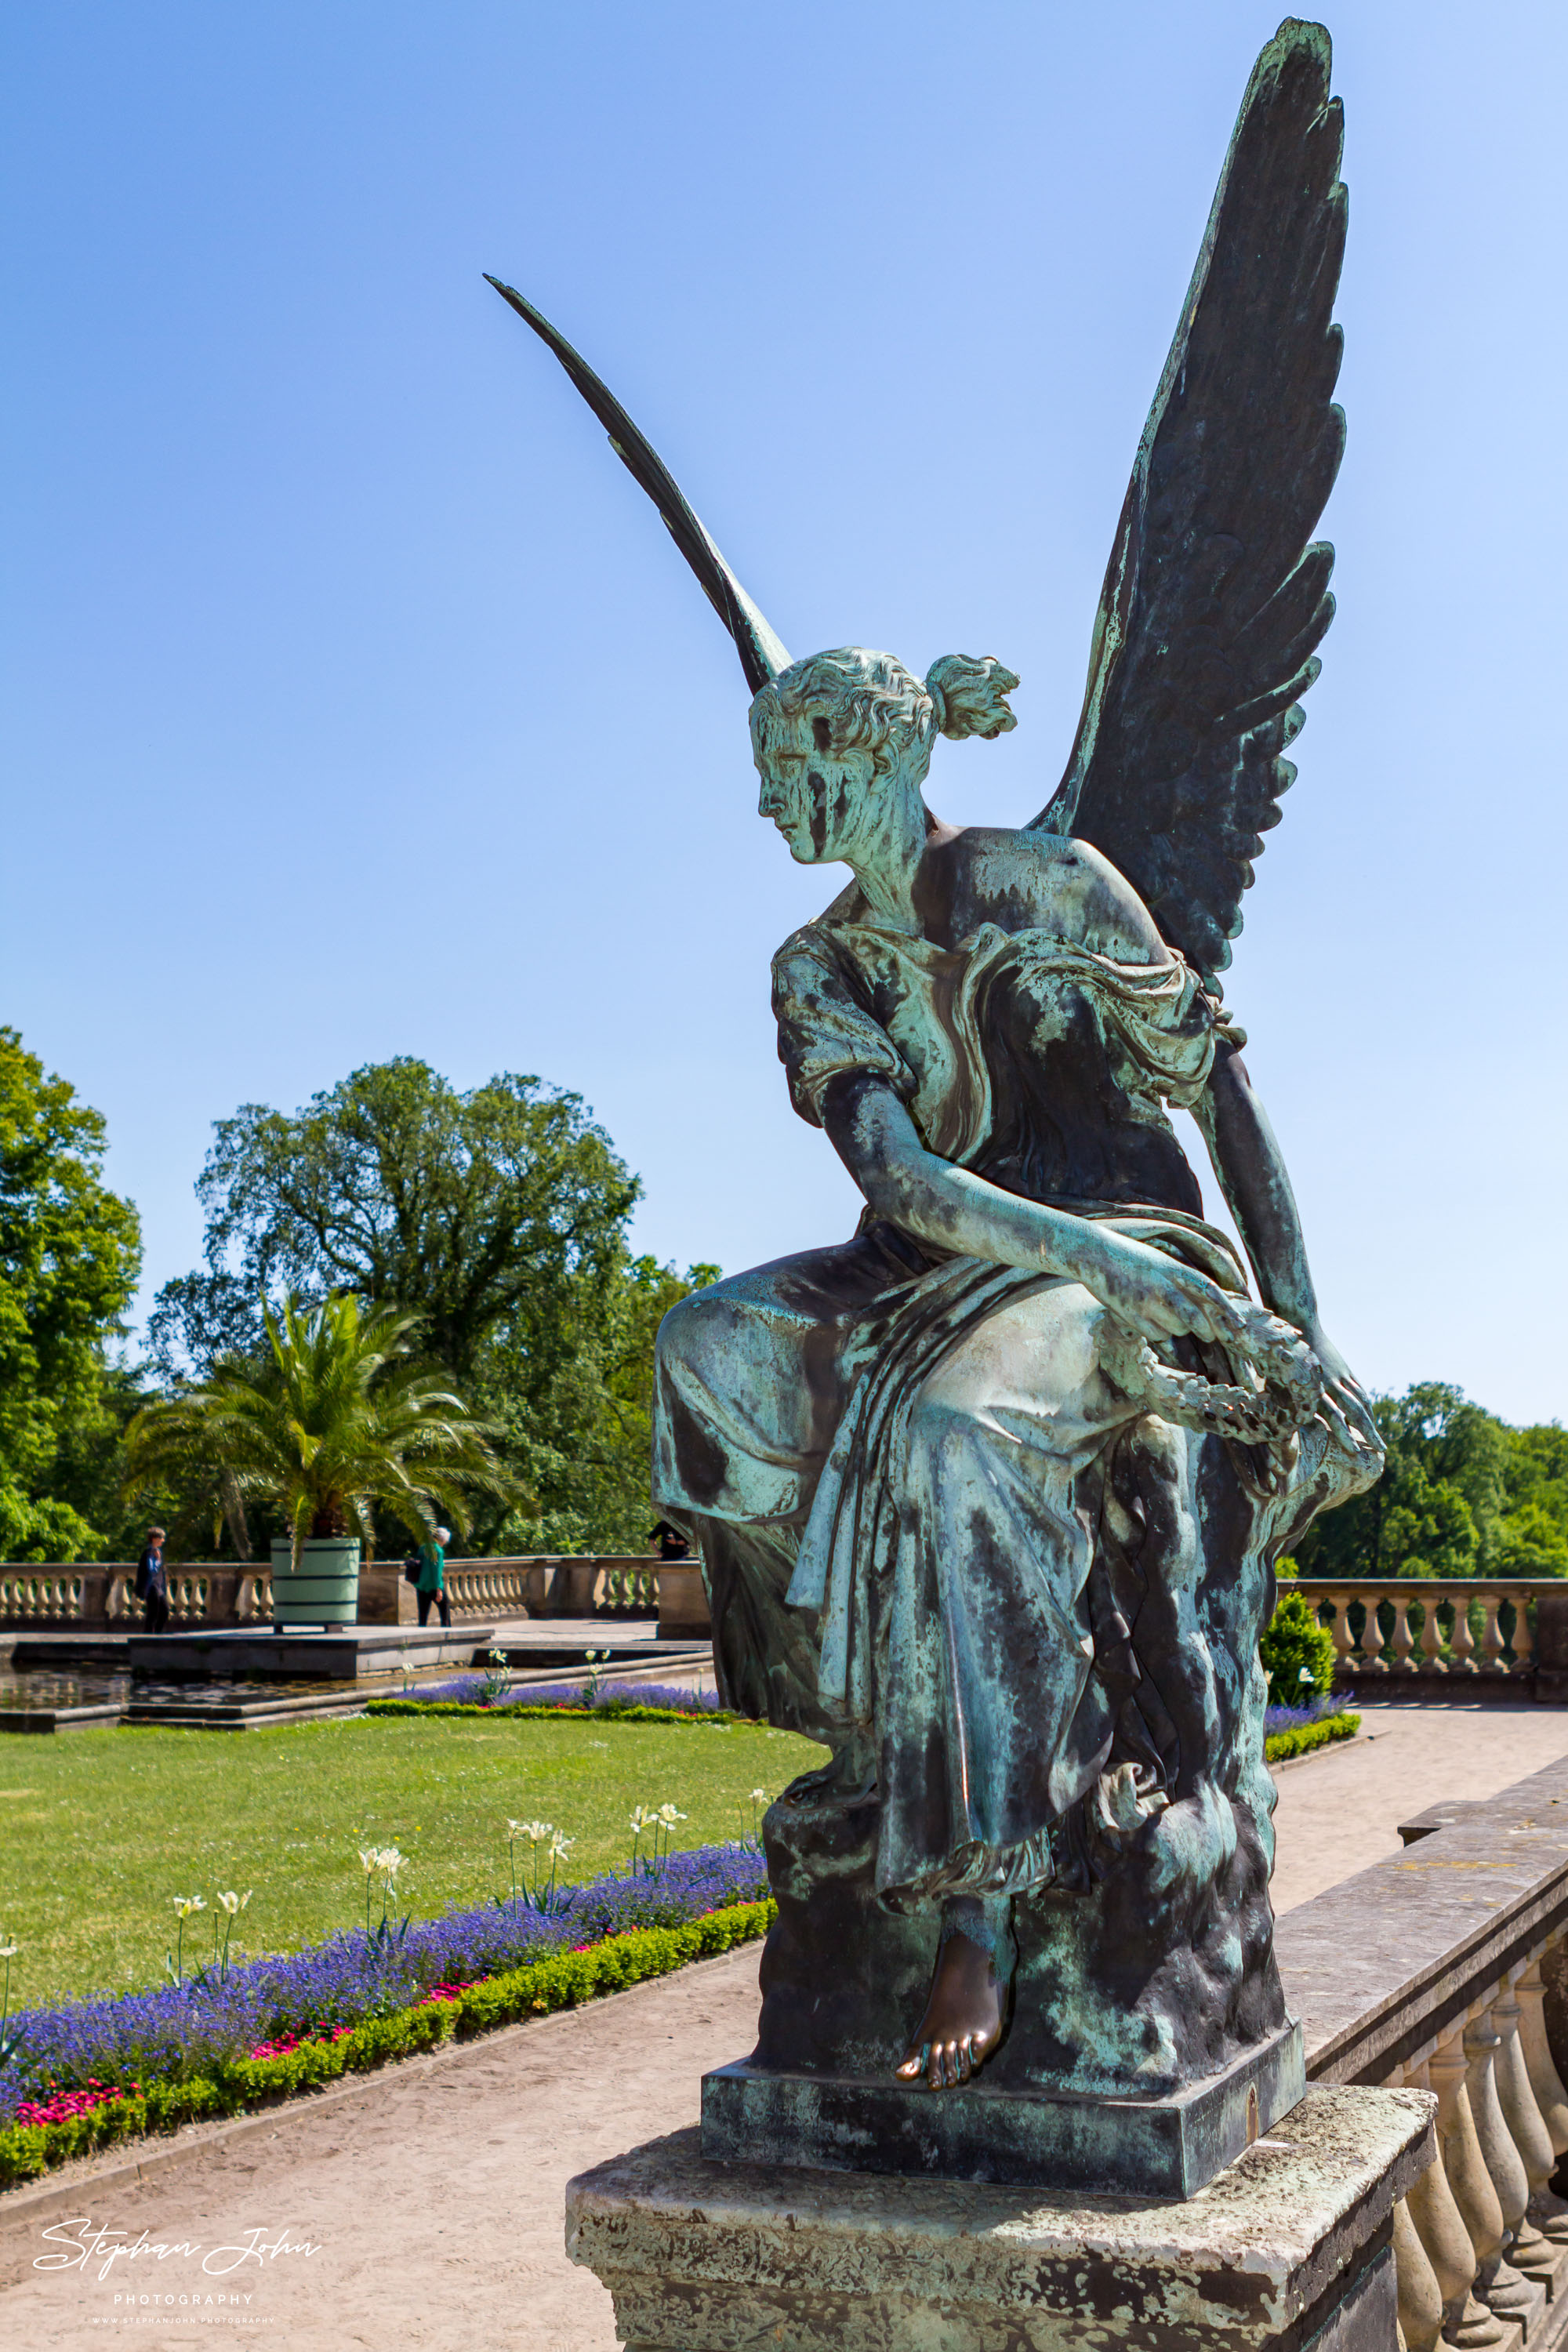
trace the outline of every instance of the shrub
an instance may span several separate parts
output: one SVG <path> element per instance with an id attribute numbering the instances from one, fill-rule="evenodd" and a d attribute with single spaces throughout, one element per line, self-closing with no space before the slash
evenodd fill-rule
<path id="1" fill-rule="evenodd" d="M 1319 1748 L 1353 1738 L 1360 1729 L 1362 1718 L 1357 1712 L 1344 1712 L 1269 1734 L 1265 1742 L 1266 1760 L 1272 1764 L 1309 1753 Z"/>
<path id="2" fill-rule="evenodd" d="M 1259 1655 L 1268 1678 L 1269 1704 L 1297 1707 L 1310 1693 L 1327 1694 L 1331 1685 L 1337 1657 L 1331 1633 L 1318 1624 L 1314 1605 L 1300 1592 L 1288 1591 L 1280 1596 L 1272 1621 L 1260 1640 Z"/>

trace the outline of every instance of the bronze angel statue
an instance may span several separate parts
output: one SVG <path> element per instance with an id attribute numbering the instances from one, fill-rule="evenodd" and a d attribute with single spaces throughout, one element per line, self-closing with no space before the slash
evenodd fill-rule
<path id="1" fill-rule="evenodd" d="M 821 2121 L 832 2083 L 904 2084 L 929 2114 L 981 2092 L 1160 2097 L 1280 2046 L 1289 2031 L 1271 1950 L 1269 1810 L 1258 1639 L 1273 1605 L 1273 1563 L 1313 1517 L 1373 1481 L 1382 1458 L 1368 1404 L 1323 1327 L 1288 1174 L 1220 993 L 1246 888 L 1294 769 L 1287 759 L 1331 615 L 1330 546 L 1311 541 L 1342 452 L 1334 301 L 1347 215 L 1327 34 L 1290 19 L 1258 60 L 1133 469 L 1094 624 L 1083 712 L 1061 782 L 1026 828 L 952 827 L 925 798 L 937 742 L 1012 730 L 1015 676 L 994 658 L 942 657 L 921 678 L 890 655 L 846 646 L 792 662 L 647 444 L 596 377 L 521 295 L 498 289 L 557 355 L 662 516 L 740 650 L 763 814 L 801 863 L 847 865 L 851 881 L 773 961 L 779 1047 L 795 1111 L 826 1132 L 866 1203 L 852 1238 L 722 1280 L 678 1305 L 659 1332 L 653 1495 L 701 1553 L 724 1700 L 833 1751 L 770 1810 L 765 1835 L 779 1916 L 763 1956 L 762 2042 L 731 2086 L 752 2133 L 787 2158 L 788 2084 L 811 2083 L 815 2161 L 898 2162 Z M 1192 1110 L 1249 1262 L 1213 1223 L 1166 1112 Z"/>

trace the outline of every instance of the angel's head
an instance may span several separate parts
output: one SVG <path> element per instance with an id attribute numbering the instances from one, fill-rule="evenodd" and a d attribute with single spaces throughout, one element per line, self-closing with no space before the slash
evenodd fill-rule
<path id="1" fill-rule="evenodd" d="M 922 787 L 937 736 L 994 738 L 1016 725 L 1005 698 L 1019 684 L 1016 677 L 992 657 L 942 656 L 921 680 L 889 655 L 848 646 L 794 663 L 754 696 L 750 715 L 753 753 L 761 782 L 758 814 L 776 824 L 798 863 L 851 860 L 881 828 L 889 802 Z"/>

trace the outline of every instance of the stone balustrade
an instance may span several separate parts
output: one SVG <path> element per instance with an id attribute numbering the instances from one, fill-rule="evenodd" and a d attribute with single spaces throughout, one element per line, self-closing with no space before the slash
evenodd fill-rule
<path id="1" fill-rule="evenodd" d="M 658 1561 L 646 1555 L 582 1555 L 448 1561 L 446 1574 L 453 1616 L 511 1613 L 534 1617 L 650 1616 L 658 1611 Z"/>
<path id="2" fill-rule="evenodd" d="M 122 1564 L 0 1568 L 0 1631 L 119 1631 L 141 1628 L 143 1610 L 134 1594 L 134 1566 Z M 268 1568 L 218 1564 L 195 1564 L 171 1570 L 166 1578 L 171 1626 L 256 1625 L 271 1621 L 271 1579 Z"/>
<path id="3" fill-rule="evenodd" d="M 1440 2339 L 1458 2352 L 1555 2352 L 1568 2337 L 1568 2205 L 1552 2186 L 1568 2149 L 1568 2095 L 1558 2065 L 1568 2061 L 1568 1758 L 1279 1919 L 1276 1943 L 1290 2010 L 1305 2019 L 1309 2080 L 1421 2089 L 1436 2097 L 1436 2159 L 1394 2210 L 1400 2330 L 1406 2352 L 1434 2352 Z"/>
<path id="4" fill-rule="evenodd" d="M 1539 1696 L 1568 1696 L 1562 1676 L 1568 1666 L 1568 1582 L 1552 1578 L 1528 1579 L 1341 1580 L 1301 1577 L 1279 1587 L 1308 1598 L 1333 1636 L 1340 1681 L 1387 1676 L 1508 1679 L 1540 1688 Z"/>
<path id="5" fill-rule="evenodd" d="M 454 1622 L 506 1618 L 659 1618 L 661 1632 L 695 1635 L 707 1631 L 708 1618 L 700 1570 L 695 1563 L 664 1563 L 645 1555 L 448 1559 L 446 1576 Z M 134 1567 L 122 1564 L 0 1568 L 0 1632 L 115 1632 L 141 1627 L 142 1612 L 134 1595 Z M 195 1562 L 169 1570 L 170 1626 L 182 1629 L 259 1624 L 271 1622 L 270 1570 Z M 412 1592 L 403 1580 L 401 1563 L 394 1559 L 362 1570 L 360 1617 L 363 1622 L 395 1622 L 416 1615 Z"/>

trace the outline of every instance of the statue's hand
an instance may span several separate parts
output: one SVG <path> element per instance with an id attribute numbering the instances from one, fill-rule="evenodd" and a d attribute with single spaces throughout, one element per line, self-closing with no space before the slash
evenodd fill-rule
<path id="1" fill-rule="evenodd" d="M 1352 1453 L 1373 1452 L 1381 1457 L 1385 1448 L 1368 1399 L 1342 1356 L 1316 1322 L 1302 1328 L 1302 1335 L 1315 1354 L 1323 1371 L 1323 1391 L 1320 1411 L 1339 1440 Z"/>
<path id="2" fill-rule="evenodd" d="M 1248 1334 L 1248 1300 L 1234 1301 L 1205 1276 L 1155 1249 L 1102 1229 L 1093 1232 L 1091 1241 L 1067 1271 L 1082 1282 L 1121 1322 L 1157 1349 L 1170 1338 L 1185 1334 L 1202 1340 L 1246 1349 Z"/>

